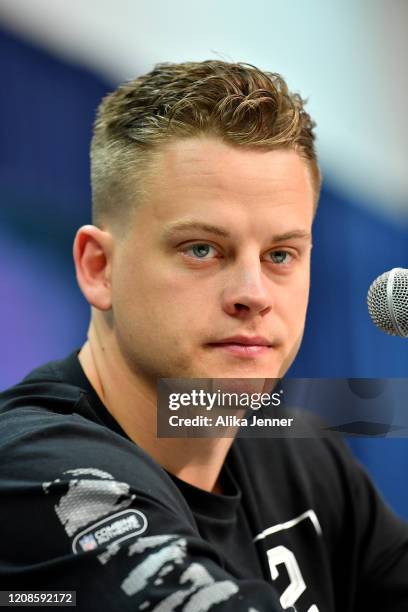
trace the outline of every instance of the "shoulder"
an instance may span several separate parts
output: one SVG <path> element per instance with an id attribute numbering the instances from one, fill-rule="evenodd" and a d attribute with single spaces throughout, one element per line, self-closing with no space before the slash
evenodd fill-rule
<path id="1" fill-rule="evenodd" d="M 125 436 L 109 428 L 95 413 L 89 403 L 86 391 L 71 383 L 60 380 L 47 367 L 47 376 L 31 376 L 0 395 L 0 449 L 2 460 L 0 467 L 0 488 L 4 491 L 37 495 L 42 498 L 45 493 L 68 488 L 81 481 L 83 486 L 93 489 L 101 495 L 112 496 L 113 502 L 127 491 L 132 495 L 146 495 L 158 500 L 161 505 L 173 509 L 177 506 L 182 513 L 190 514 L 187 504 L 168 474 L 141 448 Z"/>
<path id="2" fill-rule="evenodd" d="M 327 475 L 328 478 L 332 476 L 340 477 L 344 470 L 353 469 L 358 465 L 340 434 L 323 429 L 317 418 L 312 415 L 301 416 L 302 421 L 301 426 L 295 434 L 288 428 L 287 432 L 279 431 L 271 431 L 268 436 L 249 438 L 243 437 L 236 440 L 237 451 L 244 457 L 251 456 L 253 461 L 261 469 L 271 469 L 265 462 L 266 458 L 273 459 L 281 469 L 295 469 L 301 474 L 308 473 L 310 477 L 317 476 L 316 468 L 319 467 L 320 476 Z"/>

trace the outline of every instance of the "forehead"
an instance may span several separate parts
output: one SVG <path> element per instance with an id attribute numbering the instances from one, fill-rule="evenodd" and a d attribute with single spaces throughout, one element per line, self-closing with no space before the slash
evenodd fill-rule
<path id="1" fill-rule="evenodd" d="M 282 149 L 268 151 L 240 146 L 232 146 L 212 137 L 203 136 L 174 141 L 167 144 L 155 152 L 145 190 L 146 197 L 144 206 L 155 219 L 165 221 L 173 217 L 188 214 L 211 215 L 220 218 L 232 212 L 236 215 L 270 216 L 271 211 L 280 209 L 282 216 L 302 215 L 305 225 L 313 219 L 314 195 L 311 173 L 307 164 L 295 151 Z"/>
<path id="2" fill-rule="evenodd" d="M 248 188 L 249 192 L 257 191 L 261 193 L 266 188 L 280 187 L 282 181 L 286 182 L 288 188 L 302 187 L 301 182 L 311 183 L 311 176 L 307 164 L 294 150 L 280 149 L 268 151 L 245 146 L 231 145 L 223 142 L 215 137 L 202 136 L 176 140 L 162 147 L 155 156 L 153 175 L 174 184 L 181 182 L 185 183 L 186 178 L 193 183 L 200 184 L 203 179 L 210 179 L 214 185 L 224 189 L 241 191 L 242 187 Z"/>

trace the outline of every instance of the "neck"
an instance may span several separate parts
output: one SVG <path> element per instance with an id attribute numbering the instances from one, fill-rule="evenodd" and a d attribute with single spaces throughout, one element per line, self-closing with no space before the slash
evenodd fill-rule
<path id="1" fill-rule="evenodd" d="M 219 475 L 233 438 L 157 438 L 156 425 L 157 397 L 156 384 L 148 381 L 132 371 L 117 346 L 116 342 L 101 341 L 94 325 L 91 324 L 87 340 L 79 354 L 79 361 L 88 379 L 105 406 L 129 437 L 143 449 L 167 471 L 188 483 L 208 491 L 220 492 Z"/>

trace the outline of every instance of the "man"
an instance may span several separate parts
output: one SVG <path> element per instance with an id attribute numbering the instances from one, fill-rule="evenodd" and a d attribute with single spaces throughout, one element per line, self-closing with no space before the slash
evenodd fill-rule
<path id="1" fill-rule="evenodd" d="M 37 369 L 21 383 L 3 394 L 0 422 L 1 447 L 2 539 L 0 567 L 3 589 L 77 591 L 77 605 L 83 610 L 232 611 L 358 612 L 365 610 L 400 612 L 408 610 L 408 529 L 384 505 L 364 473 L 336 438 L 304 439 L 160 438 L 156 437 L 156 385 L 159 378 L 275 378 L 284 376 L 301 344 L 308 298 L 312 223 L 320 190 L 320 176 L 314 146 L 313 124 L 299 95 L 291 94 L 282 78 L 247 65 L 210 62 L 158 65 L 152 72 L 120 87 L 102 102 L 96 121 L 92 149 L 93 225 L 80 228 L 75 239 L 74 255 L 79 285 L 92 310 L 88 339 L 79 353 Z"/>

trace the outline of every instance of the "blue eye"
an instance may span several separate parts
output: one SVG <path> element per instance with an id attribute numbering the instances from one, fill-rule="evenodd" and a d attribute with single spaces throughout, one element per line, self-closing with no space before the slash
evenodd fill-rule
<path id="1" fill-rule="evenodd" d="M 273 263 L 282 265 L 283 264 L 289 264 L 292 258 L 291 254 L 286 251 L 283 250 L 279 251 L 275 251 L 271 252 L 271 258 L 273 262 Z"/>
<path id="2" fill-rule="evenodd" d="M 209 258 L 207 257 L 211 254 L 211 250 L 214 251 L 215 249 L 211 245 L 204 243 L 200 243 L 202 244 L 198 244 L 192 245 L 186 249 L 186 252 L 191 252 L 194 257 L 202 259 Z"/>

